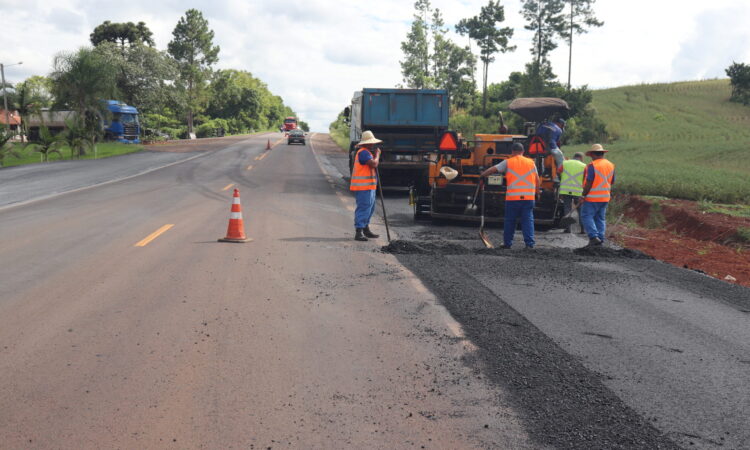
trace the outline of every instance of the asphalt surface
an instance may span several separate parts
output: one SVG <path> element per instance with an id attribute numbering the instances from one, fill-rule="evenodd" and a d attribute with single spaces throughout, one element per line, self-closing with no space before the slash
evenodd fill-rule
<path id="1" fill-rule="evenodd" d="M 386 205 L 395 242 L 383 250 L 395 254 L 405 266 L 419 276 L 457 320 L 477 347 L 490 379 L 511 393 L 512 405 L 523 412 L 528 430 L 537 442 L 559 448 L 668 448 L 677 445 L 687 448 L 750 448 L 750 433 L 746 412 L 750 407 L 750 290 L 690 271 L 673 267 L 627 249 L 606 248 L 596 251 L 580 249 L 587 241 L 578 235 L 552 231 L 537 233 L 537 250 L 525 251 L 519 231 L 513 250 L 486 250 L 479 240 L 476 224 L 413 222 L 405 193 L 386 192 Z M 348 169 L 346 155 L 329 152 L 333 176 L 345 190 Z M 487 233 L 496 244 L 502 242 L 502 230 L 492 227 Z"/>
<path id="2" fill-rule="evenodd" d="M 230 144 L 198 158 L 124 180 L 49 198 L 4 208 L 0 225 L 0 444 L 6 448 L 538 448 L 503 389 L 487 380 L 472 343 L 424 285 L 392 256 L 376 251 L 386 240 L 358 244 L 351 239 L 351 198 L 339 195 L 322 172 L 309 146 L 287 146 L 283 141 L 267 152 L 265 136 Z M 254 241 L 246 244 L 217 243 L 226 232 L 233 187 L 240 188 L 246 232 Z"/>
<path id="3" fill-rule="evenodd" d="M 311 135 L 306 146 L 288 146 L 283 141 L 265 153 L 266 136 L 220 145 L 196 158 L 161 169 L 158 161 L 142 175 L 37 201 L 6 183 L 4 192 L 21 198 L 0 212 L 0 290 L 0 447 L 17 448 L 668 448 L 749 448 L 750 432 L 745 415 L 750 406 L 750 290 L 648 259 L 636 252 L 610 248 L 594 252 L 576 250 L 586 242 L 577 235 L 551 231 L 537 234 L 537 251 L 483 249 L 475 225 L 414 223 L 405 192 L 388 192 L 386 202 L 393 241 L 388 247 L 380 217 L 372 227 L 383 235 L 373 242 L 353 242 L 353 203 L 347 188 L 348 157 L 324 135 Z M 233 187 L 241 190 L 248 244 L 222 244 Z M 174 225 L 142 247 L 134 245 L 165 225 Z M 488 230 L 493 242 L 500 242 L 500 229 Z"/>

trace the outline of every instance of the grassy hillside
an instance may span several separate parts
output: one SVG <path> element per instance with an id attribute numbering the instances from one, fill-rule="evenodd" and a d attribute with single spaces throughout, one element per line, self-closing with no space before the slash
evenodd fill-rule
<path id="1" fill-rule="evenodd" d="M 617 190 L 625 192 L 699 200 L 704 199 L 721 202 L 750 204 L 750 107 L 729 102 L 730 88 L 728 80 L 703 81 L 631 86 L 595 91 L 593 104 L 615 138 L 615 142 L 606 146 L 611 152 L 607 155 L 617 166 Z M 584 149 L 584 145 L 564 148 L 567 154 Z"/>

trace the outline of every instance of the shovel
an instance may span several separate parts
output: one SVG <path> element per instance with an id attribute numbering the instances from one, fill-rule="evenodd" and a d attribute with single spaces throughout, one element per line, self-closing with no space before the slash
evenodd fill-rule
<path id="1" fill-rule="evenodd" d="M 579 202 L 573 202 L 573 205 L 570 212 L 560 219 L 560 227 L 565 228 L 566 228 L 576 223 L 576 221 L 572 216 L 572 215 L 577 209 L 579 205 Z"/>
<path id="2" fill-rule="evenodd" d="M 387 239 L 390 244 L 391 240 L 386 212 L 382 187 L 380 180 L 379 171 L 376 166 L 377 185 L 380 196 L 382 209 L 383 213 L 384 222 L 386 230 Z"/>
<path id="3" fill-rule="evenodd" d="M 481 178 L 479 181 L 473 197 L 473 201 L 465 207 L 464 211 L 464 215 L 475 215 L 477 210 L 477 200 L 482 184 Z"/>
<path id="4" fill-rule="evenodd" d="M 481 213 L 479 234 L 481 239 L 486 247 L 487 249 L 492 249 L 495 247 L 489 239 L 484 230 L 485 212 L 485 199 L 483 183 L 480 180 L 481 194 Z"/>

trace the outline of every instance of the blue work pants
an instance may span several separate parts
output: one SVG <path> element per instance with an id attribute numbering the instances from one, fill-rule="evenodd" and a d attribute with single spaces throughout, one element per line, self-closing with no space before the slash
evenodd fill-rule
<path id="1" fill-rule="evenodd" d="M 534 219 L 533 212 L 535 204 L 535 200 L 514 200 L 505 202 L 504 240 L 504 245 L 510 247 L 513 241 L 517 220 L 520 216 L 524 242 L 527 247 L 534 247 L 535 243 L 534 236 Z"/>
<path id="2" fill-rule="evenodd" d="M 581 215 L 580 217 L 582 225 L 590 238 L 599 238 L 603 243 L 605 239 L 606 223 L 606 213 L 608 202 L 584 202 L 581 208 Z"/>
<path id="3" fill-rule="evenodd" d="M 354 222 L 355 228 L 364 228 L 368 227 L 371 218 L 375 210 L 376 204 L 376 190 L 366 190 L 354 191 L 356 201 L 355 218 Z"/>

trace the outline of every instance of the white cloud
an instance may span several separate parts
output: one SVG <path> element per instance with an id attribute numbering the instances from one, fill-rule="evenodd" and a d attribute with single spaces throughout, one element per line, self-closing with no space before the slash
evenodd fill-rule
<path id="1" fill-rule="evenodd" d="M 221 48 L 219 67 L 248 70 L 261 79 L 317 130 L 324 131 L 327 125 L 348 102 L 353 91 L 366 87 L 390 87 L 400 82 L 400 43 L 406 36 L 413 14 L 413 0 L 351 0 L 346 2 L 330 0 L 226 0 L 211 2 L 188 0 L 105 2 L 93 0 L 58 0 L 54 2 L 39 0 L 16 2 L 0 0 L 0 12 L 4 18 L 3 44 L 0 48 L 0 62 L 9 63 L 23 59 L 24 65 L 8 67 L 6 77 L 13 83 L 31 75 L 49 73 L 54 53 L 88 44 L 88 37 L 94 27 L 105 20 L 145 22 L 153 32 L 157 47 L 165 49 L 177 20 L 189 8 L 202 9 L 216 35 L 215 41 Z M 574 39 L 573 85 L 587 84 L 593 87 L 723 76 L 723 68 L 734 60 L 750 63 L 750 33 L 745 25 L 750 21 L 750 6 L 743 0 L 684 1 L 676 0 L 641 0 L 621 1 L 601 0 L 595 4 L 597 15 L 606 25 Z M 506 0 L 506 25 L 516 29 L 512 42 L 518 48 L 515 52 L 499 55 L 490 68 L 490 82 L 503 81 L 511 71 L 520 71 L 530 59 L 531 33 L 523 29 L 519 0 Z M 452 27 L 461 18 L 476 15 L 487 0 L 432 0 L 433 6 L 440 8 L 447 24 Z M 567 79 L 567 45 L 562 43 L 550 56 L 554 69 L 563 81 Z M 468 39 L 451 33 L 456 42 L 466 46 Z"/>

